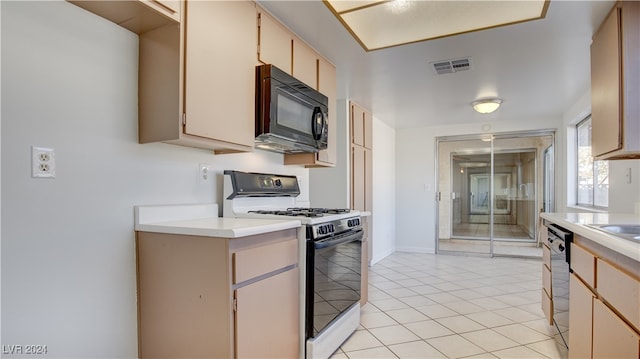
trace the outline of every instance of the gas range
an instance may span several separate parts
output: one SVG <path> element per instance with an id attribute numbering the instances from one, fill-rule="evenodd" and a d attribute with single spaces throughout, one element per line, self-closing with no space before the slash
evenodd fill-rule
<path id="1" fill-rule="evenodd" d="M 277 219 L 290 219 L 294 217 L 306 226 L 341 220 L 347 218 L 360 217 L 360 212 L 355 210 L 340 208 L 310 208 L 297 206 L 295 199 L 300 193 L 297 178 L 293 176 L 255 173 L 248 173 L 236 171 L 225 171 L 223 188 L 224 194 L 223 217 Z"/>
<path id="2" fill-rule="evenodd" d="M 315 208 L 303 208 L 296 206 L 295 197 L 300 194 L 297 177 L 293 176 L 232 171 L 225 171 L 223 189 L 224 194 L 223 217 L 300 220 L 302 225 L 298 231 L 299 246 L 300 288 L 304 288 L 300 297 L 301 357 L 310 358 L 328 358 L 358 327 L 360 320 L 360 301 L 363 227 L 361 221 L 360 212 L 347 209 Z M 329 316 L 326 312 L 326 308 L 335 308 Z"/>

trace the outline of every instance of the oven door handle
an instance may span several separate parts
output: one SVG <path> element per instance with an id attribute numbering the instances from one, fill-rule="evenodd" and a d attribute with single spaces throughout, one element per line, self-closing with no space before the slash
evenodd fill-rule
<path id="1" fill-rule="evenodd" d="M 363 236 L 363 230 L 360 229 L 351 234 L 317 242 L 314 242 L 314 249 L 323 249 L 333 247 L 338 245 L 355 241 L 362 240 Z"/>

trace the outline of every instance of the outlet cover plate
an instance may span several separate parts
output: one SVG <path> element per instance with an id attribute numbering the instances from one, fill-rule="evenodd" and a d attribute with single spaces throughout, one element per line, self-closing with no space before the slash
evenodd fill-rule
<path id="1" fill-rule="evenodd" d="M 42 147 L 32 146 L 32 159 L 31 164 L 32 172 L 31 174 L 32 178 L 55 178 L 55 154 L 54 149 Z"/>

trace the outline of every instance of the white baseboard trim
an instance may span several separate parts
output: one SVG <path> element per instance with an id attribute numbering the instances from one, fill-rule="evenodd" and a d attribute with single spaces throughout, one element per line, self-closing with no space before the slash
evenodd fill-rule
<path id="1" fill-rule="evenodd" d="M 369 264 L 369 266 L 373 266 L 374 265 L 378 262 L 382 260 L 390 255 L 396 251 L 395 248 L 390 248 L 390 249 L 383 253 L 375 256 L 372 258 Z"/>
<path id="2" fill-rule="evenodd" d="M 399 246 L 401 247 L 396 247 L 396 252 L 421 253 L 434 254 L 436 253 L 435 248 L 436 247 L 421 247 L 403 246 Z"/>

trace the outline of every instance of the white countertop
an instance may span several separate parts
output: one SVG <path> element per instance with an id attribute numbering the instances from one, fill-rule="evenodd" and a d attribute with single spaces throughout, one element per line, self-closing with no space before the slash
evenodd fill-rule
<path id="1" fill-rule="evenodd" d="M 302 223 L 298 220 L 284 220 L 241 218 L 218 218 L 218 204 L 196 204 L 193 205 L 135 206 L 135 231 L 189 235 L 229 238 L 243 237 L 300 227 Z"/>
<path id="2" fill-rule="evenodd" d="M 632 214 L 598 213 L 541 213 L 542 218 L 559 225 L 567 229 L 621 254 L 640 262 L 640 242 L 622 238 L 588 226 L 586 225 L 593 224 L 603 225 L 612 224 L 640 224 L 640 216 Z"/>

